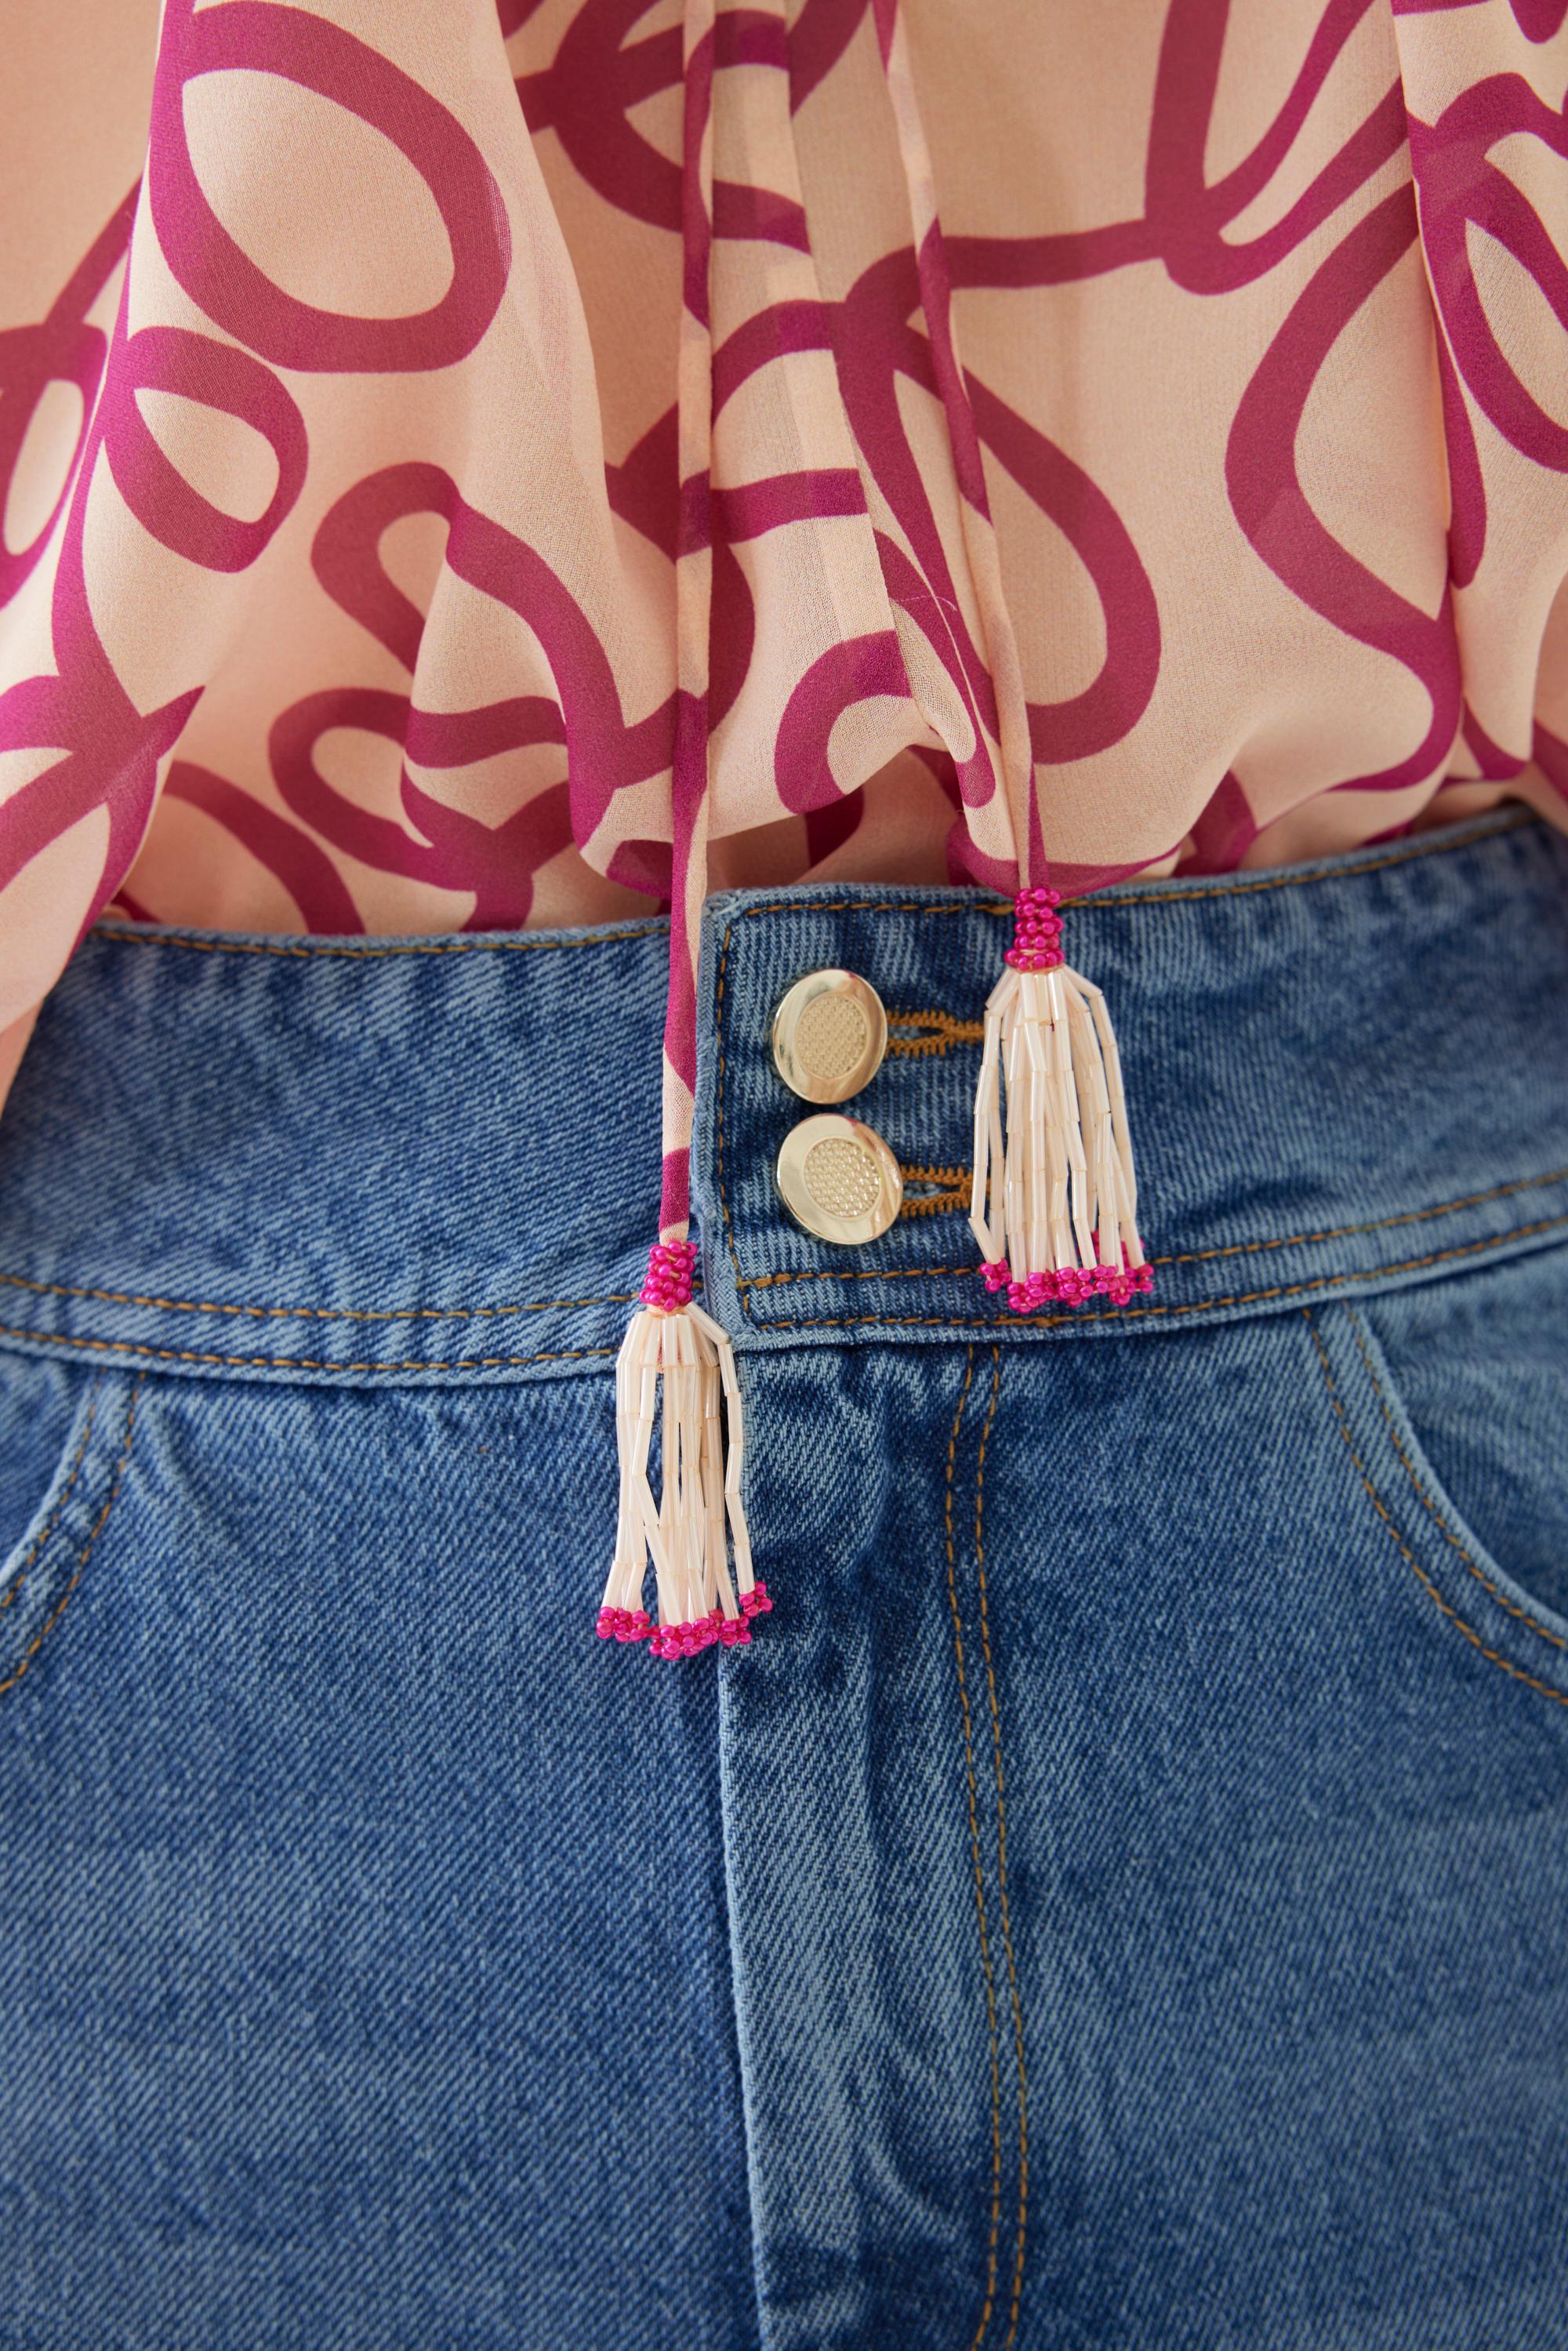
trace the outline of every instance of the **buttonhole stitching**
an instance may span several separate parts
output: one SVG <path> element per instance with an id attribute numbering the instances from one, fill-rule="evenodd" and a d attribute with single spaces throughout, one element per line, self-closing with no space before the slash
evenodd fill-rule
<path id="1" fill-rule="evenodd" d="M 895 1011 L 888 1013 L 887 1057 L 892 1058 L 944 1058 L 954 1045 L 983 1042 L 984 1022 L 977 1019 L 966 1019 L 937 1008 L 915 1011 Z"/>
<path id="2" fill-rule="evenodd" d="M 900 1216 L 916 1217 L 969 1208 L 972 1179 L 968 1171 L 956 1166 L 906 1165 L 900 1165 L 904 1186 Z M 928 1187 L 911 1192 L 910 1186 Z"/>

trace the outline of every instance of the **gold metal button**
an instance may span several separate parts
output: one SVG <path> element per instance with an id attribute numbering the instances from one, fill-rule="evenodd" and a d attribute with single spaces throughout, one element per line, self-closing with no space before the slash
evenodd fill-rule
<path id="1" fill-rule="evenodd" d="M 824 1113 L 803 1120 L 784 1138 L 776 1169 L 778 1188 L 792 1217 L 814 1237 L 841 1245 L 865 1244 L 889 1230 L 902 1206 L 903 1180 L 899 1164 L 881 1136 L 869 1125 L 842 1114 Z"/>
<path id="2" fill-rule="evenodd" d="M 777 1008 L 772 1029 L 772 1050 L 777 1068 L 787 1087 L 806 1101 L 823 1103 L 842 1102 L 865 1086 L 880 1067 L 886 1050 L 887 1024 L 883 1007 L 876 990 L 856 974 L 831 967 L 807 975 L 791 987 Z"/>

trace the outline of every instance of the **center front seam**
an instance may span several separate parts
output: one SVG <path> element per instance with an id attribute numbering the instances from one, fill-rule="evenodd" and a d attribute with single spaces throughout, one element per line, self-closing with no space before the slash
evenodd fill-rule
<path id="1" fill-rule="evenodd" d="M 951 1620 L 966 1781 L 967 1821 L 985 1995 L 988 2051 L 991 2161 L 985 2296 L 969 2351 L 980 2351 L 999 2303 L 998 2273 L 1002 2183 L 1001 2069 L 998 2001 L 981 1842 L 975 1734 L 956 1576 L 957 1552 L 954 1502 L 957 1446 L 975 1373 L 975 1347 L 970 1344 L 947 1449 L 944 1504 L 946 1593 Z M 1004 2351 L 1012 2351 L 1017 2334 L 1024 2278 L 1030 2197 L 1028 2093 L 1021 1991 L 1013 1935 L 1008 1872 L 1007 1819 L 999 1703 L 992 1647 L 983 1531 L 986 1457 L 999 1399 L 1001 1350 L 993 1344 L 990 1391 L 980 1434 L 976 1466 L 974 1538 L 980 1642 L 988 1698 L 992 1771 L 997 1809 L 997 1879 L 1000 1929 L 1011 2024 L 1018 2123 L 1018 2202 Z"/>

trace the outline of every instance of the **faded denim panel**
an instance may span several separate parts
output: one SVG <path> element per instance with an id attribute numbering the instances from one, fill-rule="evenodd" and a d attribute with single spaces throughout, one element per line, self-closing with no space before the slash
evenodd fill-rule
<path id="1" fill-rule="evenodd" d="M 767 2344 L 781 2351 L 899 2345 L 1216 2346 L 1528 2346 L 1552 2339 L 1568 2282 L 1563 2231 L 1568 2147 L 1568 1623 L 1470 1578 L 1404 1479 L 1352 1328 L 1358 1310 L 1339 1302 L 1150 1344 L 803 1351 L 768 1361 L 768 1440 L 755 1467 L 756 1515 L 793 1532 L 763 1563 L 780 1602 L 767 1642 L 723 1682 L 724 1752 L 740 2025 Z M 1562 1483 L 1561 1426 L 1550 1447 L 1513 1444 L 1521 1509 Z M 798 1464 L 852 1431 L 854 1462 L 801 1496 Z"/>
<path id="2" fill-rule="evenodd" d="M 0 1961 L 7 2042 L 0 2098 L 0 2343 L 183 2351 L 185 2346 L 534 2345 L 747 2351 L 757 2340 L 723 1871 L 715 1678 L 653 1672 L 620 1686 L 591 1635 L 594 1525 L 581 1499 L 613 1439 L 608 1380 L 516 1389 L 340 1393 L 110 1373 L 105 1474 L 65 1552 L 51 1604 L 78 1578 L 38 1648 L 0 1612 Z"/>
<path id="3" fill-rule="evenodd" d="M 708 1301 L 737 1338 L 757 1562 L 777 1602 L 749 1650 L 672 1667 L 592 1637 L 614 1516 L 612 1362 L 652 1226 L 663 943 L 656 925 L 543 942 L 297 943 L 97 934 L 48 1007 L 0 1133 L 0 2345 L 6 2351 L 1540 2351 L 1568 2300 L 1568 845 L 1508 817 L 1279 875 L 1127 889 L 1070 916 L 1073 956 L 1109 992 L 1125 1048 L 1161 1314 L 1000 1316 L 977 1280 L 961 1200 L 978 1008 L 1003 931 L 987 902 L 961 893 L 750 893 L 713 909 L 705 972 L 696 1178 Z M 855 1103 L 942 1204 L 862 1251 L 830 1252 L 786 1222 L 770 1157 L 796 1116 L 766 1048 L 774 990 L 817 963 L 849 963 L 883 991 L 902 1045 Z"/>

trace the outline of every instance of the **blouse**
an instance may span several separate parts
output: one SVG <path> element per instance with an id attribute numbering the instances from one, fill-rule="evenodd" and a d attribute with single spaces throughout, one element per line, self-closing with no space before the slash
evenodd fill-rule
<path id="1" fill-rule="evenodd" d="M 1137 872 L 1210 872 L 1343 849 L 1520 797 L 1568 823 L 1568 32 L 1556 0 L 80 0 L 11 12 L 0 120 L 0 1019 L 14 1063 L 37 1003 L 105 906 L 152 924 L 344 934 L 573 925 L 671 908 L 675 978 L 666 1052 L 667 1141 L 679 1152 L 689 1107 L 689 962 L 705 890 L 818 879 L 1094 886 Z"/>

